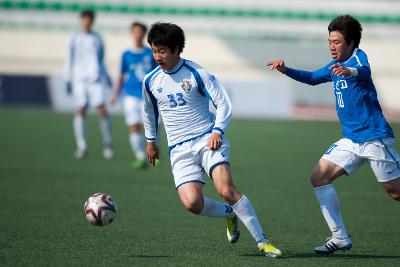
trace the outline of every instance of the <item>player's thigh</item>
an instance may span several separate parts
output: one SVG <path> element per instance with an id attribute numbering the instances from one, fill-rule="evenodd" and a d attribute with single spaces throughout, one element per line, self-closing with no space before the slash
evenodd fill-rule
<path id="1" fill-rule="evenodd" d="M 200 139 L 196 145 L 196 146 L 201 147 L 200 153 L 201 160 L 201 164 L 204 169 L 212 180 L 213 178 L 214 169 L 218 166 L 222 164 L 226 165 L 230 165 L 230 144 L 226 138 L 222 137 L 222 142 L 221 147 L 217 150 L 211 150 L 208 146 L 208 141 L 211 135 L 212 134 L 207 134 Z"/>
<path id="2" fill-rule="evenodd" d="M 176 189 L 178 189 L 182 186 L 188 183 L 196 183 L 205 184 L 204 171 L 197 157 L 193 154 L 191 150 L 190 143 L 186 142 L 173 148 L 170 152 L 171 167 L 174 178 Z"/>
<path id="3" fill-rule="evenodd" d="M 103 84 L 99 82 L 95 82 L 97 83 L 93 83 L 89 84 L 87 89 L 88 91 L 88 96 L 90 105 L 97 108 L 98 107 L 103 106 L 105 103 L 105 89 Z"/>
<path id="4" fill-rule="evenodd" d="M 236 203 L 240 200 L 241 196 L 241 194 L 234 184 L 232 175 L 231 170 L 229 165 L 225 163 L 222 163 L 218 165 L 212 170 L 212 174 L 214 185 L 216 190 L 225 201 L 232 205 Z"/>
<path id="5" fill-rule="evenodd" d="M 123 102 L 123 108 L 124 112 L 125 122 L 127 126 L 140 125 L 144 124 L 143 123 L 143 102 L 141 99 L 131 96 L 125 96 Z"/>
<path id="6" fill-rule="evenodd" d="M 177 190 L 181 201 L 185 207 L 186 208 L 192 211 L 197 213 L 201 212 L 204 206 L 204 202 L 202 190 L 203 185 L 202 183 L 194 182 L 187 182 L 189 183 L 182 184 Z"/>
<path id="7" fill-rule="evenodd" d="M 365 161 L 365 159 L 357 154 L 358 145 L 354 143 L 348 139 L 341 139 L 328 148 L 328 149 L 323 155 L 312 171 L 311 178 L 311 182 L 314 187 L 325 185 L 331 183 L 338 177 L 344 175 L 348 175 L 350 176 L 360 168 Z"/>
<path id="8" fill-rule="evenodd" d="M 217 192 L 219 193 L 222 198 L 230 204 L 236 203 L 240 198 L 241 194 L 234 185 L 230 167 L 230 146 L 228 140 L 222 137 L 222 143 L 219 149 L 214 151 L 209 148 L 207 143 L 210 135 L 206 135 L 200 142 L 203 148 L 202 147 L 201 155 L 202 165 L 213 181 Z"/>
<path id="9" fill-rule="evenodd" d="M 88 96 L 87 87 L 85 83 L 77 81 L 74 81 L 72 85 L 73 95 L 73 96 L 75 100 L 76 108 L 79 109 L 84 109 L 87 107 L 89 100 L 88 101 Z"/>

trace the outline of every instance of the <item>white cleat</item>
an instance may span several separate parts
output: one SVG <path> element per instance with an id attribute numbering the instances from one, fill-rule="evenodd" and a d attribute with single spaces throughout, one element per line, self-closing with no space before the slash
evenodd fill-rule
<path id="1" fill-rule="evenodd" d="M 79 160 L 82 159 L 86 158 L 88 155 L 88 151 L 85 149 L 77 149 L 74 154 L 75 158 Z"/>
<path id="2" fill-rule="evenodd" d="M 103 148 L 103 155 L 105 159 L 110 160 L 112 159 L 114 155 L 113 150 L 111 146 L 106 146 L 104 147 Z"/>
<path id="3" fill-rule="evenodd" d="M 318 254 L 327 255 L 333 254 L 335 251 L 339 251 L 339 250 L 343 251 L 350 250 L 352 247 L 352 242 L 349 235 L 349 237 L 342 239 L 335 238 L 331 237 L 327 239 L 326 243 L 314 249 L 314 252 Z"/>

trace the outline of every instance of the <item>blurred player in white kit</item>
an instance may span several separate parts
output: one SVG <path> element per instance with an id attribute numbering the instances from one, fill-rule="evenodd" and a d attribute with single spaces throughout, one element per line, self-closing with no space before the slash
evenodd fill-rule
<path id="1" fill-rule="evenodd" d="M 73 34 L 69 40 L 67 56 L 65 66 L 65 73 L 64 75 L 68 92 L 73 93 L 76 103 L 76 111 L 73 124 L 77 148 L 74 156 L 78 159 L 82 159 L 88 155 L 88 148 L 86 140 L 85 127 L 85 121 L 87 110 L 89 105 L 97 109 L 100 120 L 100 127 L 103 139 L 103 157 L 110 160 L 113 156 L 111 133 L 111 124 L 109 116 L 105 106 L 105 89 L 112 84 L 106 70 L 104 63 L 104 44 L 101 36 L 97 33 L 92 31 L 95 15 L 93 11 L 89 10 L 85 10 L 80 13 L 81 30 Z"/>

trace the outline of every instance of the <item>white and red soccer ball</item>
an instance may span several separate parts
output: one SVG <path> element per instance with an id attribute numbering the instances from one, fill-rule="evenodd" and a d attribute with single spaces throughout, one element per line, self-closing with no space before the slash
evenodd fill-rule
<path id="1" fill-rule="evenodd" d="M 117 206 L 112 197 L 106 194 L 100 193 L 96 193 L 89 197 L 86 201 L 84 205 L 84 211 L 86 219 L 91 223 L 98 226 L 102 226 L 110 224 L 114 220 L 116 216 L 117 210 Z"/>

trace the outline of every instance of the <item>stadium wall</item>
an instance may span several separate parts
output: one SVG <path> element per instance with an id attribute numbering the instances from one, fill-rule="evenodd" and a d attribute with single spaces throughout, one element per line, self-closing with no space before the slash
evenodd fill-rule
<path id="1" fill-rule="evenodd" d="M 357 16 L 364 25 L 364 34 L 361 47 L 368 53 L 381 102 L 384 108 L 396 114 L 400 113 L 400 71 L 396 63 L 400 61 L 397 51 L 400 38 L 400 1 L 350 1 L 338 0 L 329 2 L 316 0 L 312 1 L 298 0 L 268 1 L 245 0 L 229 1 L 215 1 L 207 0 L 195 2 L 176 0 L 155 1 L 93 1 L 73 0 L 41 1 L 27 0 L 25 1 L 0 1 L 0 73 L 11 75 L 37 75 L 47 77 L 50 99 L 61 99 L 53 105 L 58 110 L 70 110 L 72 106 L 61 92 L 63 85 L 61 77 L 67 38 L 71 32 L 78 28 L 77 12 L 84 7 L 91 7 L 99 12 L 95 27 L 105 37 L 107 65 L 114 78 L 118 70 L 120 52 L 130 45 L 126 27 L 134 20 L 139 20 L 149 24 L 157 20 L 172 21 L 182 26 L 187 33 L 187 44 L 183 56 L 198 62 L 222 80 L 233 98 L 248 99 L 237 104 L 238 114 L 245 116 L 296 117 L 301 107 L 318 107 L 334 109 L 334 99 L 329 83 L 315 88 L 294 82 L 275 72 L 268 71 L 265 66 L 266 59 L 284 58 L 289 66 L 311 70 L 319 68 L 330 60 L 329 52 L 326 47 L 326 25 L 332 17 L 343 12 L 350 13 Z M 266 110 L 257 110 L 248 97 L 251 93 L 255 96 L 253 100 L 266 99 Z M 395 115 L 395 119 L 400 120 L 400 116 Z M 62 100 L 67 102 L 61 105 Z"/>

